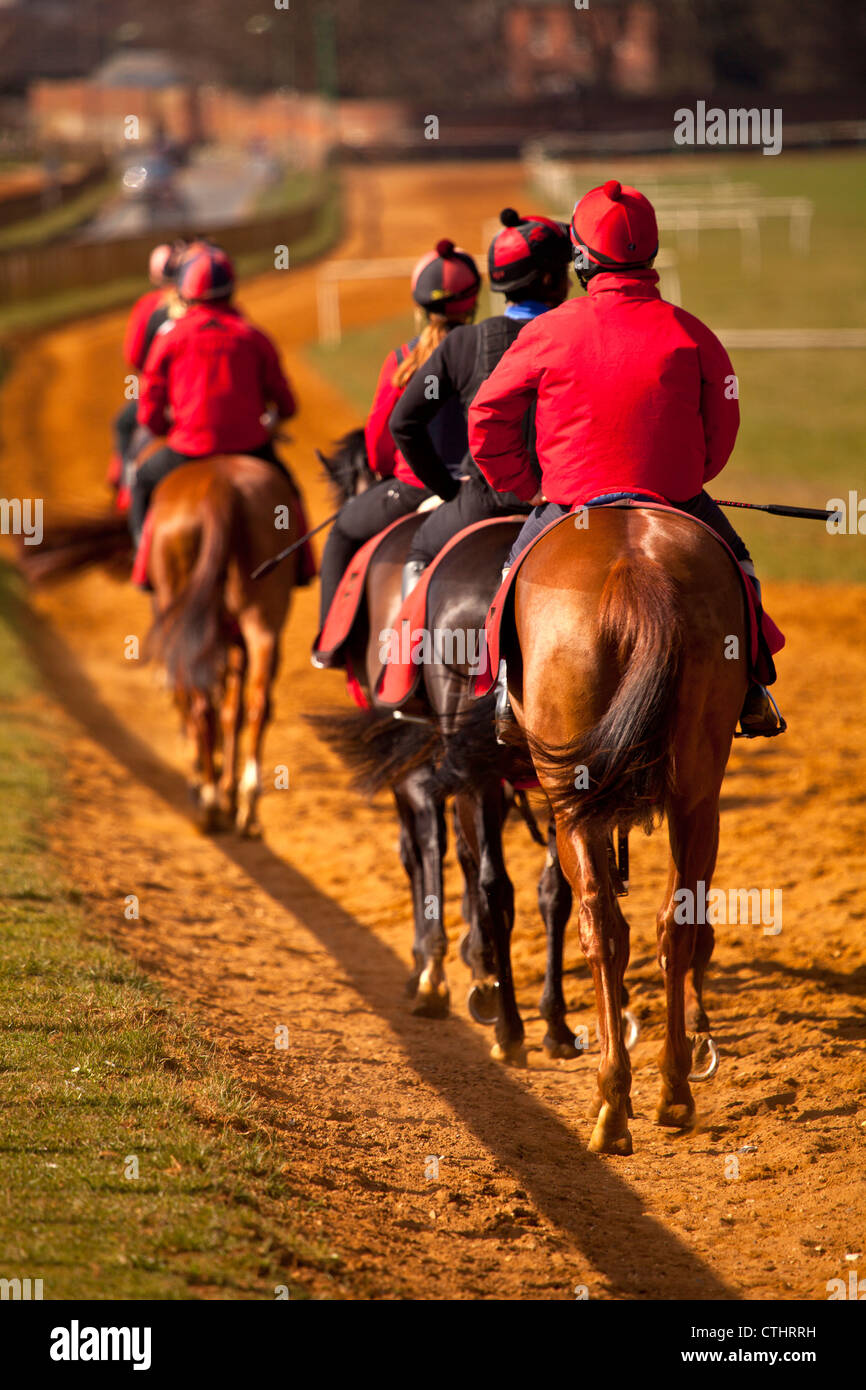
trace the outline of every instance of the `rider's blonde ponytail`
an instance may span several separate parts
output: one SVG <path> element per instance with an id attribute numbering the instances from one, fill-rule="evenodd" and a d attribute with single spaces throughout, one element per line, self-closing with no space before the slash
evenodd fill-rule
<path id="1" fill-rule="evenodd" d="M 458 318 L 432 313 L 426 316 L 426 320 L 415 345 L 399 365 L 392 379 L 392 384 L 402 390 L 406 386 L 416 370 L 426 362 L 445 337 L 450 329 L 457 324 L 471 322 L 472 314 Z"/>

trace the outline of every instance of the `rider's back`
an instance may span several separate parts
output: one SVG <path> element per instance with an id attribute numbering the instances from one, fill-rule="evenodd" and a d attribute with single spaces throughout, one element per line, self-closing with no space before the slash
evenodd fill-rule
<path id="1" fill-rule="evenodd" d="M 679 500 L 694 497 L 725 463 L 736 436 L 738 416 L 731 364 L 719 340 L 697 318 L 659 298 L 652 270 L 622 276 L 607 274 L 592 280 L 586 297 L 569 301 L 529 324 L 476 397 L 474 416 L 508 386 L 512 369 L 537 392 L 536 427 L 538 455 L 543 462 L 543 489 L 547 499 L 567 504 L 611 490 L 648 489 Z M 483 450 L 497 451 L 497 425 L 490 425 Z"/>
<path id="2" fill-rule="evenodd" d="M 168 436 L 171 446 L 182 453 L 201 455 L 213 452 L 241 452 L 264 445 L 270 436 L 261 418 L 269 402 L 276 403 L 283 417 L 292 413 L 293 404 L 274 349 L 267 337 L 234 310 L 222 305 L 200 305 L 193 308 L 166 335 L 157 338 L 147 362 L 143 403 L 146 409 L 151 377 L 163 380 L 174 419 Z"/>

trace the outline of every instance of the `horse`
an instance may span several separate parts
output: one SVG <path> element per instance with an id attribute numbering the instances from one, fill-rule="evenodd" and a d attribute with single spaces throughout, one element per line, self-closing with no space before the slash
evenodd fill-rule
<path id="1" fill-rule="evenodd" d="M 454 545 L 435 567 L 427 594 L 427 619 L 432 632 L 464 635 L 464 642 L 433 643 L 430 659 L 422 666 L 426 698 L 437 722 L 441 743 L 435 781 L 436 795 L 454 797 L 458 855 L 468 887 L 469 930 L 461 943 L 461 955 L 473 974 L 468 1007 L 476 1021 L 495 1025 L 492 1057 L 509 1065 L 525 1066 L 524 1028 L 515 997 L 509 945 L 514 921 L 514 891 L 505 863 L 502 835 L 515 787 L 531 777 L 533 769 L 525 746 L 500 747 L 494 736 L 493 693 L 478 701 L 472 695 L 473 670 L 483 634 L 485 615 L 497 587 L 504 562 L 523 522 L 503 518 L 498 524 L 478 529 Z M 530 830 L 547 851 L 538 887 L 539 906 L 547 937 L 546 973 L 539 1010 L 547 1025 L 542 1045 L 549 1056 L 573 1060 L 579 1055 L 574 1034 L 567 1024 L 562 982 L 564 932 L 572 907 L 571 889 L 562 875 L 551 828 L 544 837 L 531 821 Z"/>
<path id="2" fill-rule="evenodd" d="M 442 919 L 444 857 L 448 846 L 444 804 L 435 794 L 432 755 L 436 745 L 435 727 L 427 716 L 401 722 L 375 710 L 375 688 L 381 668 L 379 634 L 393 626 L 400 608 L 402 570 L 414 531 L 424 518 L 411 515 L 383 539 L 366 574 L 364 600 L 346 645 L 347 664 L 367 701 L 368 710 L 308 715 L 308 722 L 336 750 L 354 773 L 356 787 L 370 793 L 386 786 L 393 795 L 400 825 L 399 854 L 410 884 L 413 906 L 413 969 L 406 986 L 416 1014 L 434 1019 L 448 1016 L 451 998 L 441 966 L 448 946 Z M 365 490 L 375 479 L 368 461 L 363 429 L 352 430 L 341 438 L 328 456 L 317 451 L 339 503 Z"/>
<path id="3" fill-rule="evenodd" d="M 688 1078 L 693 1054 L 686 1031 L 710 1038 L 701 989 L 714 944 L 713 928 L 690 912 L 701 881 L 709 889 L 718 850 L 720 789 L 747 683 L 745 599 L 734 565 L 717 540 L 691 520 L 673 513 L 633 508 L 592 509 L 585 529 L 564 522 L 542 535 L 523 561 L 515 581 L 513 642 L 506 641 L 509 694 L 541 785 L 553 807 L 559 860 L 577 902 L 581 946 L 593 972 L 601 1046 L 590 1151 L 630 1155 L 631 1073 L 621 1019 L 623 977 L 629 957 L 629 926 L 619 906 L 608 847 L 613 828 L 652 827 L 667 817 L 671 861 L 665 897 L 657 916 L 657 955 L 666 989 L 666 1033 L 658 1060 L 663 1085 L 655 1119 L 664 1126 L 688 1128 L 696 1113 Z"/>
<path id="4" fill-rule="evenodd" d="M 154 620 L 144 650 L 164 663 L 192 752 L 191 794 L 199 810 L 201 828 L 208 833 L 231 821 L 242 836 L 258 834 L 257 806 L 261 790 L 261 748 L 271 709 L 271 692 L 278 665 L 280 636 L 298 574 L 297 552 L 259 581 L 251 579 L 252 571 L 274 551 L 277 518 L 288 523 L 278 534 L 296 539 L 300 532 L 295 490 L 288 478 L 268 462 L 242 455 L 218 455 L 182 465 L 164 478 L 155 489 L 150 511 L 151 543 L 147 569 L 153 590 Z M 242 773 L 238 778 L 238 762 L 244 729 L 248 738 Z M 221 742 L 221 761 L 217 766 L 217 748 Z"/>

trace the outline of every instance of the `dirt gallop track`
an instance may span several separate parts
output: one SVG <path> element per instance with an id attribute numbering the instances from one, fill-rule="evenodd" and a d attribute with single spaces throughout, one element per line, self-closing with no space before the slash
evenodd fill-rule
<path id="1" fill-rule="evenodd" d="M 200 837 L 188 817 L 174 713 L 153 672 L 124 659 L 124 638 L 149 626 L 148 599 L 96 572 L 39 595 L 36 647 L 56 694 L 75 814 L 57 832 L 70 878 L 82 887 L 89 910 L 225 1046 L 232 1067 L 281 1109 L 286 1163 L 311 1198 L 309 1223 L 343 1255 L 343 1273 L 307 1279 L 318 1295 L 569 1299 L 579 1285 L 600 1298 L 825 1298 L 827 1280 L 866 1265 L 862 1207 L 863 1146 L 866 1134 L 862 938 L 866 893 L 863 851 L 864 749 L 856 719 L 866 678 L 862 591 L 769 587 L 767 603 L 789 636 L 779 681 L 792 731 L 777 743 L 736 749 L 725 788 L 719 886 L 782 889 L 785 916 L 776 936 L 750 925 L 721 926 L 707 1000 L 723 1059 L 717 1078 L 697 1093 L 701 1124 L 691 1133 L 663 1132 L 651 1124 L 663 1014 L 652 921 L 665 876 L 662 837 L 633 843 L 630 985 L 644 1031 L 634 1053 L 634 1158 L 599 1158 L 586 1153 L 595 1055 L 567 1063 L 544 1058 L 538 1009 L 544 938 L 533 897 L 541 856 L 520 825 L 509 831 L 510 862 L 517 890 L 516 967 L 531 1048 L 528 1071 L 506 1072 L 487 1058 L 490 1037 L 468 1021 L 464 1006 L 466 971 L 451 964 L 454 1016 L 443 1024 L 413 1018 L 402 994 L 410 937 L 408 902 L 389 804 L 366 807 L 349 792 L 339 762 L 313 740 L 300 715 L 344 698 L 339 677 L 309 668 L 317 595 L 303 592 L 290 618 L 266 763 L 289 765 L 291 786 L 264 800 L 262 843 Z M 108 420 L 120 397 L 122 316 L 112 315 L 53 332 L 22 351 L 4 390 L 5 478 L 54 509 L 102 504 Z M 375 171 L 351 180 L 344 255 L 419 253 L 443 234 L 477 247 L 482 221 L 521 195 L 517 171 L 494 166 Z M 346 404 L 298 355 L 315 331 L 315 270 L 268 276 L 245 290 L 242 303 L 281 342 L 302 406 L 290 455 L 318 520 L 329 506 L 312 453 L 357 420 Z M 344 322 L 371 322 L 403 306 L 399 291 L 361 285 L 345 292 Z M 591 987 L 572 933 L 566 983 L 572 1023 L 594 1024 Z M 453 943 L 460 931 L 456 877 L 450 870 L 447 923 Z M 122 900 L 138 893 L 143 922 L 124 923 Z M 274 1050 L 275 1025 L 289 1027 L 289 1053 Z"/>

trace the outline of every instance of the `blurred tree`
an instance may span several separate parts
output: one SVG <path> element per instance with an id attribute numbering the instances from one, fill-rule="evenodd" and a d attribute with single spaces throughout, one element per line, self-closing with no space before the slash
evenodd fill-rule
<path id="1" fill-rule="evenodd" d="M 279 8 L 272 0 L 134 0 L 6 0 L 0 10 L 0 91 L 22 91 L 35 77 L 84 75 L 121 46 L 167 50 L 196 77 L 222 81 L 252 91 L 287 85 L 314 91 L 322 78 L 323 26 L 334 33 L 336 79 L 340 95 L 360 97 L 402 97 L 430 105 L 508 99 L 502 16 L 513 0 L 290 0 L 290 9 Z M 701 85 L 741 90 L 851 90 L 866 78 L 866 8 L 861 0 L 648 0 L 657 10 L 661 43 L 661 89 L 667 91 L 697 90 Z M 591 0 L 588 10 L 573 11 L 594 50 L 600 85 L 604 85 L 628 0 Z"/>

